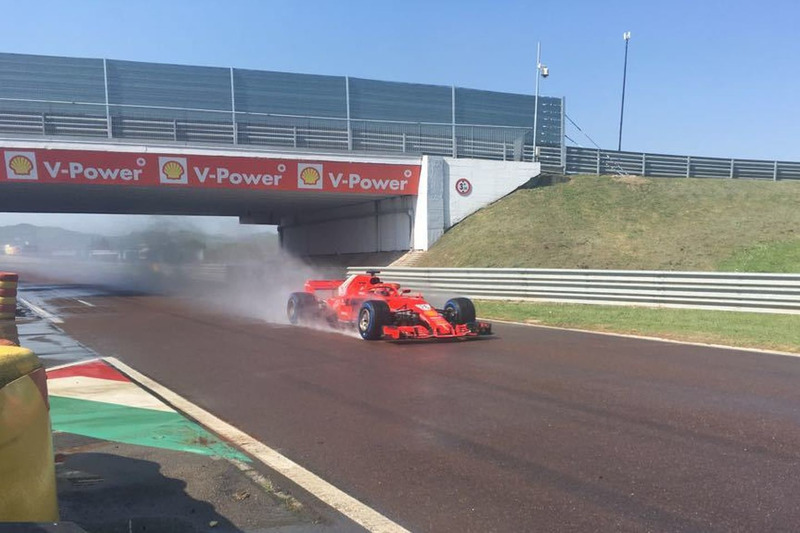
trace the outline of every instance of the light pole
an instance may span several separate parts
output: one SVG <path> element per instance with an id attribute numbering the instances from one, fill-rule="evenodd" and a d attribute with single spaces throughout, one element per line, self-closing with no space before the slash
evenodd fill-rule
<path id="1" fill-rule="evenodd" d="M 540 42 L 537 42 L 536 78 L 535 91 L 533 139 L 533 161 L 536 161 L 537 155 L 537 137 L 538 115 L 539 83 L 539 77 L 545 78 L 549 76 L 549 68 L 541 63 L 541 47 Z"/>
<path id="2" fill-rule="evenodd" d="M 621 105 L 619 129 L 618 151 L 621 151 L 622 134 L 624 110 L 625 93 L 626 83 L 627 62 L 629 41 L 631 37 L 631 32 L 626 32 L 622 35 L 625 42 L 625 54 L 623 74 L 622 96 L 621 101 Z"/>

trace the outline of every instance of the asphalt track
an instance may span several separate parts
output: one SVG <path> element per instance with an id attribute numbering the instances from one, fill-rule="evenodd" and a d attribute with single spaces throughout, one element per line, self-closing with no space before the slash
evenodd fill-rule
<path id="1" fill-rule="evenodd" d="M 115 356 L 272 447 L 412 531 L 796 531 L 800 520 L 800 358 L 500 324 L 491 340 L 437 344 L 367 342 L 340 334 L 266 323 L 204 309 L 200 303 L 165 296 L 83 295 L 49 299 L 47 308 L 65 319 L 60 327 L 104 356 Z"/>

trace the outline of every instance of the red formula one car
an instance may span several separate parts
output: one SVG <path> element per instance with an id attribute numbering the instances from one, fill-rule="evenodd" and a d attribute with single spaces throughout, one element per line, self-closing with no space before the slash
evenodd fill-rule
<path id="1" fill-rule="evenodd" d="M 368 340 L 393 339 L 465 338 L 491 334 L 491 324 L 476 321 L 474 304 L 468 298 L 455 298 L 448 300 L 443 309 L 435 309 L 419 294 L 412 295 L 409 289 L 401 289 L 398 283 L 384 283 L 376 276 L 380 271 L 373 270 L 363 274 L 350 275 L 346 280 L 307 280 L 303 292 L 292 293 L 287 304 L 287 314 L 291 323 L 322 321 L 336 327 L 355 326 L 362 338 Z"/>

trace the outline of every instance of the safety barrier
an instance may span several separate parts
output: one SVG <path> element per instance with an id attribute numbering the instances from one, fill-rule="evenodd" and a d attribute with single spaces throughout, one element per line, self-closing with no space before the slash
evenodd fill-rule
<path id="1" fill-rule="evenodd" d="M 476 298 L 584 303 L 718 309 L 800 314 L 800 274 L 780 274 L 642 271 L 519 269 L 495 268 L 402 268 L 354 267 L 348 269 L 348 273 L 360 273 L 373 268 L 381 271 L 381 277 L 388 281 L 401 283 L 405 287 L 415 290 L 450 293 Z"/>
<path id="2" fill-rule="evenodd" d="M 50 522 L 58 520 L 54 459 L 49 417 L 45 371 L 37 357 L 30 350 L 14 346 L 0 346 L 0 522 Z"/>
<path id="3" fill-rule="evenodd" d="M 630 174 L 649 177 L 667 177 L 739 179 L 754 179 L 775 181 L 800 179 L 800 162 L 725 158 L 633 152 L 627 152 L 576 147 L 568 146 L 565 151 L 566 166 L 565 172 L 571 174 Z M 543 159 L 543 168 L 547 167 Z"/>

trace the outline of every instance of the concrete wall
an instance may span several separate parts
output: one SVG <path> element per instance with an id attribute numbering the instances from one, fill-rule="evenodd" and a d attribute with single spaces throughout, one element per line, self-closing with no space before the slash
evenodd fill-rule
<path id="1" fill-rule="evenodd" d="M 295 216 L 282 218 L 280 225 L 283 245 L 288 251 L 301 255 L 324 255 L 358 253 L 384 252 L 410 249 L 412 244 L 412 225 L 414 204 L 417 198 L 408 196 L 365 202 L 357 204 L 307 213 L 299 213 Z"/>
<path id="2" fill-rule="evenodd" d="M 540 174 L 541 168 L 539 163 L 511 162 L 431 156 L 423 156 L 418 198 L 415 213 L 413 248 L 419 250 L 426 250 L 441 237 L 446 230 L 476 211 L 512 192 L 532 178 Z M 462 188 L 460 193 L 457 186 L 462 179 L 470 186 L 468 191 Z"/>
<path id="3" fill-rule="evenodd" d="M 430 156 L 423 156 L 418 197 L 399 197 L 366 202 L 291 216 L 282 218 L 280 222 L 283 246 L 291 252 L 302 255 L 323 255 L 382 252 L 413 249 L 426 250 L 443 235 L 446 230 L 472 213 L 510 193 L 540 173 L 540 163 L 510 162 Z M 469 190 L 457 190 L 458 180 L 468 180 Z"/>

